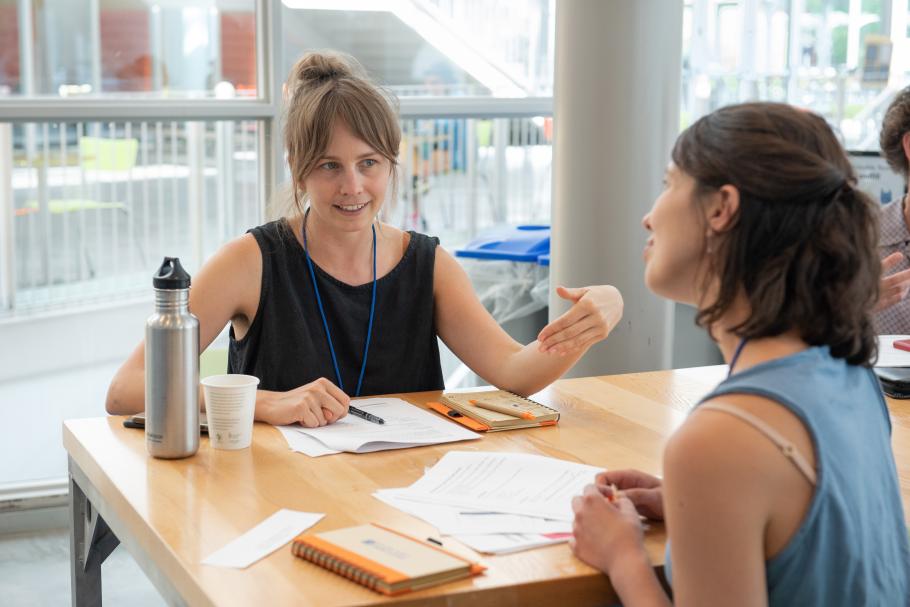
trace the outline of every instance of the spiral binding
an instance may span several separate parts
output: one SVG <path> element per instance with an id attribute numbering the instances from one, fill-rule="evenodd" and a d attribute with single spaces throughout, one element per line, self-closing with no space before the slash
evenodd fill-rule
<path id="1" fill-rule="evenodd" d="M 308 545 L 295 542 L 292 549 L 295 555 L 329 570 L 375 591 L 380 591 L 380 585 L 384 580 L 345 560 L 334 556 Z"/>

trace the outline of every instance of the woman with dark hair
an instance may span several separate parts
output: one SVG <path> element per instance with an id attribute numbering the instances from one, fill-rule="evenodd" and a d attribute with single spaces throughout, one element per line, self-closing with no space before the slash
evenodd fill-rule
<path id="1" fill-rule="evenodd" d="M 576 499 L 573 548 L 578 557 L 608 574 L 624 605 L 669 605 L 644 552 L 639 514 L 666 521 L 669 539 L 665 570 L 677 605 L 910 605 L 910 549 L 890 442 L 890 424 L 886 406 L 869 362 L 877 355 L 871 313 L 878 298 L 877 211 L 871 200 L 855 188 L 852 167 L 828 125 L 819 116 L 781 104 L 755 103 L 723 108 L 695 122 L 676 142 L 663 191 L 642 223 L 651 234 L 644 252 L 646 284 L 658 295 L 698 306 L 698 322 L 714 337 L 729 364 L 729 376 L 695 408 L 664 450 L 664 480 L 636 471 L 606 471 Z"/>

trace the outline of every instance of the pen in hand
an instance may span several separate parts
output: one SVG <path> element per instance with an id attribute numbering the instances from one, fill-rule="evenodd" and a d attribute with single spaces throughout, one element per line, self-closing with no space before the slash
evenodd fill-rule
<path id="1" fill-rule="evenodd" d="M 367 421 L 382 425 L 385 424 L 385 420 L 382 418 L 367 412 L 352 405 L 349 405 L 348 411 L 351 414 Z"/>

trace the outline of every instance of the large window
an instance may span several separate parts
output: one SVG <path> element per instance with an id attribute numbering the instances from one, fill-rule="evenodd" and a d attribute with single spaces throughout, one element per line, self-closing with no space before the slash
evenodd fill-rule
<path id="1" fill-rule="evenodd" d="M 387 221 L 440 236 L 443 246 L 457 249 L 485 228 L 503 224 L 550 222 L 554 0 L 163 0 L 0 0 L 0 344 L 0 441 L 19 456 L 0 465 L 0 499 L 6 488 L 64 478 L 67 467 L 60 437 L 61 419 L 101 415 L 109 377 L 142 336 L 143 322 L 151 310 L 151 275 L 164 255 L 178 255 L 192 274 L 222 244 L 281 212 L 288 180 L 281 142 L 280 86 L 294 61 L 306 50 L 331 48 L 356 56 L 374 79 L 400 97 L 402 135 L 398 196 L 385 209 Z"/>
<path id="2" fill-rule="evenodd" d="M 206 0 L 188 0 L 181 2 L 146 2 L 142 0 L 58 0 L 24 1 L 5 0 L 0 3 L 0 95 L 61 97 L 111 95 L 158 97 L 210 97 L 227 92 L 243 96 L 257 95 L 255 0 L 235 0 L 217 3 Z"/>
<path id="3" fill-rule="evenodd" d="M 505 97 L 549 96 L 553 92 L 553 6 L 551 0 L 421 0 L 402 2 L 367 0 L 360 2 L 342 2 L 311 0 L 283 0 L 284 74 L 288 71 L 296 58 L 307 49 L 331 48 L 356 56 L 371 75 L 399 96 L 482 96 Z"/>
<path id="4" fill-rule="evenodd" d="M 686 0 L 684 31 L 684 62 L 682 100 L 682 122 L 684 127 L 703 114 L 727 104 L 756 99 L 788 102 L 814 110 L 826 117 L 840 132 L 848 148 L 876 150 L 882 113 L 897 90 L 906 85 L 910 51 L 908 47 L 908 0 Z"/>

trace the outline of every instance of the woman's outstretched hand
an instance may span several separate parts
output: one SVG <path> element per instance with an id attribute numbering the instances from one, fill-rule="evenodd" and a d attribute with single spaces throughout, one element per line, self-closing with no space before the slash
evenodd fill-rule
<path id="1" fill-rule="evenodd" d="M 623 310 L 623 300 L 619 290 L 609 284 L 576 288 L 557 287 L 557 294 L 564 299 L 573 302 L 572 308 L 542 329 L 537 338 L 541 352 L 563 355 L 587 350 L 593 344 L 605 338 L 620 321 Z"/>

